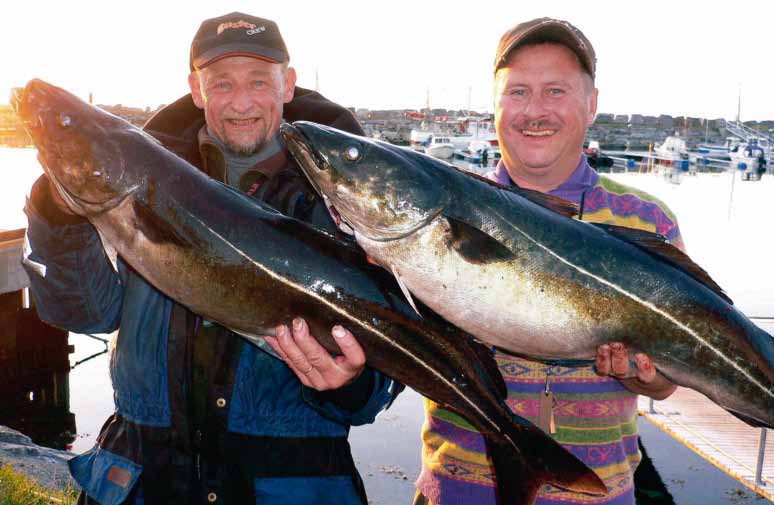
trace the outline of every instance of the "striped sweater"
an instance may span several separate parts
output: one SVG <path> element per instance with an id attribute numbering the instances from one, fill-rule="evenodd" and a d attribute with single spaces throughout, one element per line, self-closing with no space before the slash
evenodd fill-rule
<path id="1" fill-rule="evenodd" d="M 591 367 L 550 366 L 495 351 L 495 357 L 508 388 L 507 404 L 515 413 L 536 423 L 539 416 L 540 392 L 544 390 L 548 378 L 554 398 L 555 439 L 597 473 L 604 481 L 609 491 L 607 496 L 597 497 L 563 491 L 547 485 L 540 492 L 537 503 L 541 505 L 564 504 L 595 504 L 613 505 L 634 504 L 633 473 L 640 460 L 637 439 L 637 396 L 625 389 L 617 379 L 598 376 Z M 496 503 L 491 467 L 486 455 L 483 437 L 464 419 L 426 399 L 426 419 L 422 431 L 422 469 L 416 489 L 435 505 L 492 505 Z M 682 250 L 683 246 L 676 220 L 665 205 L 647 194 L 625 186 L 596 173 L 582 156 L 580 163 L 568 180 L 549 193 L 580 204 L 582 220 L 625 226 L 657 232 Z M 505 185 L 512 184 L 501 161 L 490 177 Z"/>

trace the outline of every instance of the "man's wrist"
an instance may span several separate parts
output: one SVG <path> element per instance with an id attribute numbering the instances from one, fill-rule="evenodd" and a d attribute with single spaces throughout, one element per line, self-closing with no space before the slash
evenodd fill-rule
<path id="1" fill-rule="evenodd" d="M 373 392 L 375 380 L 374 375 L 374 370 L 366 366 L 355 380 L 343 386 L 333 390 L 324 391 L 319 393 L 321 399 L 332 402 L 333 404 L 350 412 L 355 412 L 363 408 L 368 402 Z"/>

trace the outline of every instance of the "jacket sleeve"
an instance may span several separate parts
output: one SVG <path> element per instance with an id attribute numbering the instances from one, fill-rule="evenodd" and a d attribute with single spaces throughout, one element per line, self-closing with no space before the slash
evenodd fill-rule
<path id="1" fill-rule="evenodd" d="M 357 380 L 350 384 L 336 390 L 320 392 L 312 388 L 302 385 L 302 398 L 324 416 L 341 423 L 354 426 L 372 423 L 381 411 L 387 409 L 402 390 L 404 386 L 376 370 L 366 367 Z"/>
<path id="2" fill-rule="evenodd" d="M 30 279 L 30 291 L 40 318 L 53 325 L 70 331 L 82 333 L 106 333 L 115 330 L 119 324 L 123 292 L 121 279 L 106 254 L 96 229 L 86 220 L 78 216 L 67 215 L 56 208 L 51 198 L 47 176 L 42 176 L 34 184 L 25 207 L 28 223 L 22 263 Z"/>

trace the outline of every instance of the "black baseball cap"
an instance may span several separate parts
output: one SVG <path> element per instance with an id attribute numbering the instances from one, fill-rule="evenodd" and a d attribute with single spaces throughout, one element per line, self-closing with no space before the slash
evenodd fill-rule
<path id="1" fill-rule="evenodd" d="M 595 79 L 596 61 L 595 52 L 590 42 L 581 31 L 567 21 L 560 20 L 544 17 L 518 24 L 504 33 L 499 42 L 496 54 L 494 68 L 495 72 L 507 63 L 509 55 L 520 45 L 531 43 L 535 44 L 549 42 L 558 43 L 567 47 L 577 55 L 582 65 L 592 78 Z"/>
<path id="2" fill-rule="evenodd" d="M 284 63 L 289 61 L 289 55 L 277 24 L 273 21 L 248 15 L 238 12 L 234 12 L 220 17 L 204 20 L 200 26 L 191 44 L 190 57 L 190 71 L 201 69 L 222 58 L 229 56 L 247 56 L 262 59 L 276 63 Z"/>

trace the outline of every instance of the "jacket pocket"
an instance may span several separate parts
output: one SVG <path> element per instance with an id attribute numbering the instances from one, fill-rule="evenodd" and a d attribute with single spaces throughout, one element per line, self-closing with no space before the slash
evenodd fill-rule
<path id="1" fill-rule="evenodd" d="M 90 450 L 69 460 L 70 473 L 88 496 L 94 499 L 102 505 L 118 505 L 124 502 L 136 484 L 142 471 L 142 467 L 134 462 L 103 449 L 96 445 Z"/>

